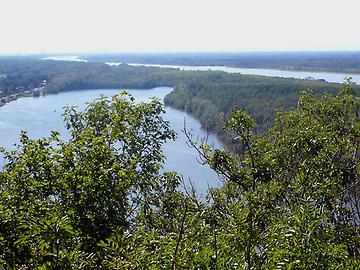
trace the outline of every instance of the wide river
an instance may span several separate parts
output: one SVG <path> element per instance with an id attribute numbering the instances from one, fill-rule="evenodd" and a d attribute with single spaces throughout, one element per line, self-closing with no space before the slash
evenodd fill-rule
<path id="1" fill-rule="evenodd" d="M 45 136 L 49 136 L 51 130 L 56 130 L 60 131 L 64 139 L 68 138 L 67 133 L 62 120 L 63 107 L 67 105 L 76 105 L 81 109 L 85 109 L 86 103 L 98 97 L 102 94 L 106 96 L 111 96 L 120 92 L 117 90 L 83 90 L 67 92 L 35 98 L 34 97 L 22 98 L 7 104 L 0 108 L 0 145 L 8 149 L 13 149 L 15 144 L 19 138 L 19 134 L 21 130 L 27 130 L 31 138 L 39 138 Z M 171 127 L 178 135 L 177 141 L 171 141 L 165 144 L 163 148 L 166 158 L 164 170 L 169 171 L 177 171 L 188 184 L 190 179 L 194 184 L 200 196 L 204 197 L 209 186 L 212 187 L 219 186 L 221 183 L 216 174 L 207 166 L 201 165 L 198 161 L 199 155 L 194 149 L 188 146 L 186 137 L 183 131 L 185 122 L 187 130 L 191 130 L 192 134 L 196 137 L 203 138 L 208 136 L 208 142 L 218 148 L 223 147 L 217 139 L 215 135 L 209 134 L 202 130 L 200 124 L 197 120 L 183 112 L 166 107 L 166 113 L 163 117 L 170 122 Z M 146 102 L 152 97 L 156 97 L 162 99 L 173 90 L 168 87 L 160 87 L 156 88 L 143 90 L 129 90 L 129 93 L 133 95 L 137 102 Z M 3 167 L 4 163 L 4 159 L 0 157 L 0 166 Z"/>
<path id="2" fill-rule="evenodd" d="M 168 68 L 172 68 L 182 70 L 205 71 L 210 70 L 219 71 L 223 71 L 229 73 L 238 73 L 252 75 L 258 75 L 271 77 L 294 78 L 302 79 L 306 79 L 310 77 L 314 79 L 322 79 L 328 82 L 342 83 L 346 77 L 352 77 L 353 82 L 360 84 L 360 74 L 351 74 L 326 72 L 304 71 L 294 71 L 282 70 L 270 69 L 248 68 L 240 68 L 220 66 L 192 66 L 170 65 L 146 64 L 133 63 L 129 63 L 129 65 L 138 66 L 146 66 Z M 118 65 L 121 63 L 106 63 L 109 65 Z"/>

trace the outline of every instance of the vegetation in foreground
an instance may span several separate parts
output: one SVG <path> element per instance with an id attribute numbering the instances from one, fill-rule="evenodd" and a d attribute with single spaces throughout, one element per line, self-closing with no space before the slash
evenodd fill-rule
<path id="1" fill-rule="evenodd" d="M 176 136 L 161 117 L 162 105 L 157 101 L 135 105 L 131 97 L 125 94 L 108 99 L 95 100 L 82 114 L 69 107 L 64 114 L 65 124 L 71 135 L 70 141 L 61 141 L 55 131 L 50 138 L 32 140 L 23 132 L 17 150 L 5 153 L 7 163 L 0 175 L 0 261 L 3 269 L 250 269 L 358 269 L 360 265 L 359 145 L 360 141 L 360 99 L 353 95 L 351 82 L 347 82 L 336 96 L 326 94 L 318 100 L 309 92 L 302 93 L 295 109 L 277 115 L 276 124 L 266 135 L 255 135 L 252 131 L 255 122 L 243 111 L 235 110 L 226 127 L 238 140 L 238 152 L 232 153 L 192 142 L 203 158 L 224 180 L 223 187 L 209 190 L 207 203 L 197 200 L 195 193 L 190 190 L 186 193 L 177 191 L 181 180 L 175 173 L 160 173 L 164 157 L 161 151 L 162 143 Z"/>

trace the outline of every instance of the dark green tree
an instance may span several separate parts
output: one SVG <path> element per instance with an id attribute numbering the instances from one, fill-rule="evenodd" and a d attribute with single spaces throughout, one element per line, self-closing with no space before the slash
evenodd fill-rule
<path id="1" fill-rule="evenodd" d="M 103 97 L 89 104 L 84 112 L 79 112 L 71 107 L 66 109 L 64 115 L 65 122 L 70 134 L 70 141 L 62 141 L 55 131 L 50 138 L 31 140 L 24 131 L 17 149 L 10 152 L 3 151 L 7 162 L 0 176 L 0 231 L 1 247 L 0 260 L 7 268 L 16 269 L 22 266 L 32 269 L 39 267 L 54 269 L 68 269 L 74 267 L 99 267 L 106 255 L 99 243 L 106 239 L 116 231 L 119 237 L 132 227 L 141 212 L 151 207 L 151 196 L 160 190 L 163 182 L 179 181 L 173 174 L 160 175 L 160 171 L 164 158 L 160 146 L 167 140 L 175 138 L 175 134 L 171 131 L 167 122 L 162 119 L 163 107 L 157 99 L 147 103 L 135 104 L 132 97 L 124 93 L 111 99 Z"/>
<path id="2" fill-rule="evenodd" d="M 278 114 L 275 126 L 268 134 L 259 136 L 251 132 L 254 122 L 244 111 L 234 110 L 226 128 L 231 130 L 238 141 L 238 153 L 210 149 L 205 146 L 200 149 L 203 156 L 224 179 L 224 187 L 211 191 L 211 197 L 214 202 L 210 206 L 216 218 L 221 238 L 226 239 L 225 244 L 221 251 L 225 257 L 233 258 L 233 263 L 227 267 L 250 269 L 351 269 L 359 266 L 360 252 L 360 216 L 359 187 L 360 157 L 359 147 L 360 141 L 360 99 L 354 95 L 353 84 L 348 80 L 336 96 L 326 94 L 318 101 L 310 91 L 301 93 L 297 108 L 289 112 Z"/>

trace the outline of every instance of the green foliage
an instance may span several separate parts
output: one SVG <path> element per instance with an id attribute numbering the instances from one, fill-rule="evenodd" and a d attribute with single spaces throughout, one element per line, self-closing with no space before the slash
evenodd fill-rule
<path id="1" fill-rule="evenodd" d="M 0 177 L 1 194 L 0 203 L 0 213 L 2 248 L 1 259 L 6 262 L 7 267 L 17 269 L 23 264 L 30 268 L 42 267 L 54 269 L 67 269 L 71 266 L 92 265 L 99 266 L 107 255 L 99 244 L 112 235 L 115 230 L 124 232 L 130 229 L 145 209 L 141 205 L 151 208 L 151 197 L 162 190 L 163 177 L 167 177 L 166 184 L 169 185 L 177 179 L 175 175 L 160 176 L 159 172 L 164 158 L 161 151 L 162 142 L 176 137 L 162 117 L 163 109 L 160 101 L 154 100 L 148 104 L 135 105 L 133 98 L 124 93 L 111 99 L 103 97 L 89 104 L 85 112 L 78 112 L 73 108 L 66 108 L 64 115 L 65 122 L 71 136 L 69 142 L 61 141 L 55 131 L 50 138 L 31 140 L 23 131 L 17 151 L 5 152 L 7 163 Z"/>
<path id="2" fill-rule="evenodd" d="M 360 265 L 360 205 L 359 201 L 360 165 L 360 99 L 354 94 L 352 81 L 347 81 L 337 95 L 325 94 L 319 99 L 309 90 L 301 94 L 296 108 L 288 112 L 278 112 L 274 128 L 259 136 L 253 132 L 255 122 L 243 110 L 234 110 L 225 128 L 234 134 L 237 146 L 234 152 L 217 149 L 191 141 L 203 158 L 220 176 L 224 182 L 222 187 L 209 190 L 207 202 L 197 200 L 194 190 L 178 191 L 180 180 L 176 173 L 160 172 L 163 158 L 161 144 L 175 136 L 161 116 L 163 108 L 157 100 L 144 104 L 135 105 L 133 99 L 125 93 L 110 100 L 103 97 L 89 104 L 85 112 L 79 112 L 70 107 L 65 110 L 64 119 L 71 136 L 70 141 L 62 141 L 55 131 L 50 138 L 31 140 L 23 131 L 17 151 L 5 152 L 7 163 L 0 175 L 0 261 L 5 269 L 245 269 L 358 269 Z"/>
<path id="3" fill-rule="evenodd" d="M 359 184 L 360 99 L 352 95 L 352 83 L 347 81 L 337 96 L 326 94 L 319 101 L 310 92 L 303 92 L 296 109 L 287 113 L 281 113 L 277 116 L 276 125 L 267 135 L 257 136 L 251 133 L 252 121 L 243 111 L 233 111 L 233 117 L 226 126 L 232 129 L 243 143 L 237 154 L 229 154 L 218 150 L 212 151 L 205 147 L 205 155 L 210 163 L 226 180 L 223 188 L 212 191 L 213 207 L 219 214 L 218 219 L 222 221 L 220 230 L 232 236 L 232 243 L 237 249 L 239 263 L 249 269 L 349 269 L 358 267 L 360 240 Z"/>
<path id="4" fill-rule="evenodd" d="M 231 113 L 233 108 L 237 108 L 248 113 L 256 121 L 255 132 L 265 132 L 268 128 L 273 126 L 276 113 L 279 109 L 287 110 L 296 106 L 299 95 L 302 89 L 316 89 L 316 95 L 319 96 L 326 92 L 335 93 L 341 85 L 321 82 L 291 79 L 277 78 L 236 74 L 228 74 L 221 72 L 204 72 L 203 77 L 177 84 L 172 92 L 165 97 L 165 104 L 174 108 L 185 111 L 198 119 L 204 128 L 219 135 L 220 139 L 229 147 L 236 146 L 237 142 L 234 141 L 234 137 L 224 133 L 223 127 L 232 117 Z"/>

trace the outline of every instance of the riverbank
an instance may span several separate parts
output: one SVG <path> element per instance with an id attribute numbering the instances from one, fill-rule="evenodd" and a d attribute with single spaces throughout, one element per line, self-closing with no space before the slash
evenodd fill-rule
<path id="1" fill-rule="evenodd" d="M 41 88 L 34 88 L 34 89 L 11 95 L 2 97 L 0 99 L 0 107 L 1 107 L 9 103 L 18 99 L 19 98 L 27 97 L 31 97 L 44 96 L 45 94 L 45 88 L 43 87 L 39 87 Z"/>

